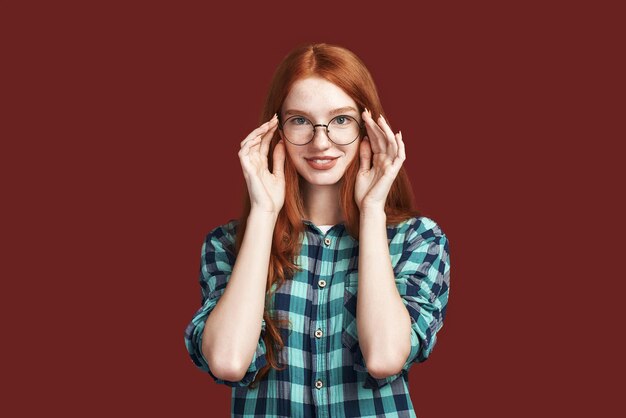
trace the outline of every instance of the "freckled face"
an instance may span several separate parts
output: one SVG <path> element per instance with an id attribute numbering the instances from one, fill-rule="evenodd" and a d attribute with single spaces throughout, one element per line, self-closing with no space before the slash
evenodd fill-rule
<path id="1" fill-rule="evenodd" d="M 347 145 L 337 145 L 328 138 L 325 128 L 316 126 L 314 136 L 312 141 L 305 145 L 295 145 L 286 140 L 284 142 L 286 150 L 298 173 L 311 185 L 333 185 L 340 181 L 344 174 L 347 167 L 358 154 L 360 138 Z M 284 102 L 281 112 L 281 121 L 285 121 L 292 116 L 302 116 L 315 124 L 326 124 L 336 116 L 345 115 L 354 117 L 357 121 L 361 121 L 359 109 L 354 100 L 338 86 L 324 79 L 316 77 L 309 77 L 295 82 Z M 333 157 L 335 161 L 327 162 L 314 161 L 314 157 Z"/>

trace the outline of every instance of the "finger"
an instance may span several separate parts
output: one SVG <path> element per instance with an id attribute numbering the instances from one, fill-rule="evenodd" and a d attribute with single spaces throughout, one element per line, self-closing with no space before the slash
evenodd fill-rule
<path id="1" fill-rule="evenodd" d="M 387 152 L 392 160 L 397 156 L 398 149 L 397 142 L 395 135 L 388 124 L 382 114 L 379 118 L 379 123 L 384 133 L 387 140 Z"/>
<path id="2" fill-rule="evenodd" d="M 398 142 L 398 156 L 402 158 L 402 161 L 406 160 L 405 146 L 403 140 L 401 131 L 397 134 Z"/>
<path id="3" fill-rule="evenodd" d="M 247 143 L 247 142 L 260 136 L 266 132 L 268 128 L 268 126 L 267 126 L 269 122 L 267 122 L 262 125 L 251 132 L 245 139 L 240 142 L 240 146 L 242 146 Z"/>
<path id="4" fill-rule="evenodd" d="M 405 160 L 406 158 L 404 142 L 403 143 L 401 131 L 399 133 L 395 135 L 398 145 L 398 153 L 396 157 L 393 162 L 394 166 L 395 165 L 401 166 Z"/>
<path id="5" fill-rule="evenodd" d="M 371 168 L 371 152 L 372 152 L 369 139 L 366 135 L 361 142 L 360 147 L 360 165 L 359 172 L 370 170 Z"/>
<path id="6" fill-rule="evenodd" d="M 384 133 L 374 120 L 368 110 L 364 115 L 363 119 L 365 123 L 369 138 L 371 147 L 374 154 L 382 153 L 386 153 L 386 139 Z"/>
<path id="7" fill-rule="evenodd" d="M 274 175 L 283 179 L 284 175 L 285 148 L 282 138 L 274 147 L 273 156 L 273 165 L 272 170 Z"/>
<path id="8" fill-rule="evenodd" d="M 270 124 L 273 120 L 277 120 L 277 118 L 276 113 L 273 118 L 263 124 L 254 130 L 242 141 L 240 143 L 241 146 L 249 140 L 257 137 L 266 133 L 270 126 Z"/>
<path id="9" fill-rule="evenodd" d="M 269 147 L 269 145 L 278 125 L 277 119 L 272 120 L 269 125 L 269 130 L 264 134 L 262 136 L 261 140 L 261 144 L 259 152 L 263 157 L 267 158 Z"/>
<path id="10" fill-rule="evenodd" d="M 258 136 L 258 137 L 248 140 L 241 148 L 239 153 L 242 155 L 248 155 L 252 148 L 261 142 L 261 136 Z"/>

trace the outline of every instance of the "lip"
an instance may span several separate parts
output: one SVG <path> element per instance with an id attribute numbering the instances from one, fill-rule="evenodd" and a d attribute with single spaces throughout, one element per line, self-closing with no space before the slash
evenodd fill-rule
<path id="1" fill-rule="evenodd" d="M 310 158 L 305 158 L 305 159 L 311 168 L 318 170 L 328 170 L 332 168 L 336 165 L 338 158 L 338 157 L 332 158 L 334 157 L 323 157 L 319 158 L 315 158 L 309 159 Z M 316 159 L 323 160 L 327 160 L 331 162 L 323 163 L 321 164 L 314 161 Z"/>
<path id="2" fill-rule="evenodd" d="M 313 157 L 306 158 L 304 159 L 311 160 L 330 160 L 335 159 L 340 157 L 326 156 L 315 156 Z"/>

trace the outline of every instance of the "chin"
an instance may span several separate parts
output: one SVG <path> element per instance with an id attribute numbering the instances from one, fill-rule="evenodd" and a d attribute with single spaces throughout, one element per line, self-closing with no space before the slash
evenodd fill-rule
<path id="1" fill-rule="evenodd" d="M 328 172 L 322 173 L 312 172 L 308 170 L 303 174 L 299 173 L 303 180 L 312 185 L 324 186 L 325 185 L 334 185 L 338 183 L 343 177 L 343 173 L 339 170 L 329 170 L 333 173 Z"/>
<path id="2" fill-rule="evenodd" d="M 311 185 L 320 186 L 329 186 L 337 184 L 341 179 L 342 178 L 339 178 L 334 180 L 328 181 L 309 181 L 305 179 L 305 181 Z"/>

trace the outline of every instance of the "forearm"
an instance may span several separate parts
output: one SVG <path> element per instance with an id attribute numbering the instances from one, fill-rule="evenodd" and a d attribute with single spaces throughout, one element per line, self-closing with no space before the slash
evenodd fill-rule
<path id="1" fill-rule="evenodd" d="M 386 216 L 383 209 L 361 212 L 360 220 L 357 313 L 357 324 L 360 347 L 370 374 L 377 378 L 383 378 L 400 369 L 410 354 L 410 341 L 411 321 L 407 310 L 396 287 L 394 273 L 391 264 L 386 229 Z"/>
<path id="2" fill-rule="evenodd" d="M 244 238 L 225 291 L 206 321 L 202 339 L 202 350 L 214 374 L 230 375 L 226 380 L 235 380 L 235 377 L 245 371 L 251 360 L 258 343 L 265 304 L 265 293 L 272 240 L 276 217 L 266 212 L 257 212 L 252 210 L 248 218 Z"/>

